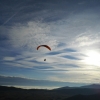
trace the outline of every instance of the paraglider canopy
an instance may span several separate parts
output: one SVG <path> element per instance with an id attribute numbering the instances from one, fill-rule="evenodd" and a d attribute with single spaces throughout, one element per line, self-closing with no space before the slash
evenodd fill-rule
<path id="1" fill-rule="evenodd" d="M 41 45 L 37 47 L 37 51 L 40 47 L 45 47 L 51 51 L 51 48 L 47 45 Z"/>

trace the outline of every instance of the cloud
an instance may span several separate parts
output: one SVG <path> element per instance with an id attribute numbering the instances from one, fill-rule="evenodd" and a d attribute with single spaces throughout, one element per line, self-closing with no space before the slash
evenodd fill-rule
<path id="1" fill-rule="evenodd" d="M 77 50 L 70 48 L 66 48 L 68 49 L 64 49 L 63 52 L 65 51 L 68 52 L 77 52 Z"/>
<path id="2" fill-rule="evenodd" d="M 48 79 L 52 80 L 59 81 L 59 80 L 63 82 L 67 82 L 80 83 L 99 83 L 100 80 L 95 80 L 95 78 L 99 78 L 99 74 L 98 76 L 99 71 L 94 71 L 90 70 L 86 71 L 88 70 L 83 70 L 79 71 L 77 70 L 75 71 L 74 69 L 73 71 L 69 71 L 61 72 L 59 71 L 57 75 L 54 75 L 48 76 Z"/>
<path id="3" fill-rule="evenodd" d="M 67 58 L 73 60 L 79 60 L 81 59 L 68 55 L 66 55 L 62 57 Z"/>
<path id="4" fill-rule="evenodd" d="M 6 61 L 14 61 L 16 59 L 13 57 L 4 57 L 3 60 Z"/>
<path id="5" fill-rule="evenodd" d="M 74 86 L 81 85 L 83 84 L 81 83 L 77 83 L 77 84 L 69 82 L 61 82 L 57 81 L 43 80 L 38 80 L 25 78 L 19 77 L 18 77 L 4 76 L 0 76 L 0 85 L 4 85 L 17 86 L 17 87 L 20 86 L 39 86 L 40 88 L 47 87 L 47 86 L 50 87 L 58 87 L 67 86 L 71 86 L 76 85 Z"/>
<path id="6" fill-rule="evenodd" d="M 49 55 L 56 55 L 62 53 L 58 51 L 59 52 L 51 52 L 47 54 Z"/>
<path id="7" fill-rule="evenodd" d="M 17 25 L 19 26 L 12 27 L 14 28 L 10 30 L 9 38 L 10 40 L 10 44 L 15 48 L 23 48 L 27 50 L 27 49 L 35 51 L 34 47 L 35 49 L 38 45 L 45 44 L 45 43 L 49 45 L 53 48 L 54 45 L 56 45 L 56 40 L 52 39 L 49 35 L 50 31 L 50 29 L 49 25 L 45 24 L 46 23 L 36 22 L 29 22 L 27 26 Z"/>

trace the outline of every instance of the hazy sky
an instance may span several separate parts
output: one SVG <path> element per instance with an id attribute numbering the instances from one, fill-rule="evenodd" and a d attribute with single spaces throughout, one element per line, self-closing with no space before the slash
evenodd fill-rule
<path id="1" fill-rule="evenodd" d="M 98 83 L 100 82 L 100 0 L 1 0 L 0 3 L 0 85 L 26 86 L 28 89 L 28 85 L 29 86 L 37 88 L 49 88 L 65 86 L 81 86 L 79 85 Z M 36 48 L 40 45 L 47 45 L 51 47 L 51 51 L 44 47 L 41 47 L 38 51 Z M 43 60 L 46 59 L 46 61 Z"/>

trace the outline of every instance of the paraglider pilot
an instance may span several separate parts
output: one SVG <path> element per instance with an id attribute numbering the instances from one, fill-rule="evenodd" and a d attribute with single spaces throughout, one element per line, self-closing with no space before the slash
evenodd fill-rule
<path id="1" fill-rule="evenodd" d="M 46 61 L 46 59 L 43 60 Z"/>

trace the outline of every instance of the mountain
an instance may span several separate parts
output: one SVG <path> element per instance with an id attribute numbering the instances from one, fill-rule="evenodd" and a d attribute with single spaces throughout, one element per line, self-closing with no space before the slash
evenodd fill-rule
<path id="1" fill-rule="evenodd" d="M 53 90 L 57 90 L 68 89 L 77 89 L 75 88 L 79 89 L 77 88 L 82 88 L 95 89 L 100 89 L 100 84 L 90 84 L 92 85 L 88 85 L 77 87 L 69 87 L 67 86 L 55 89 Z"/>
<path id="2" fill-rule="evenodd" d="M 52 90 L 56 90 L 67 89 L 75 88 L 77 87 L 73 87 L 65 86 L 66 87 L 62 87 L 54 89 Z"/>
<path id="3" fill-rule="evenodd" d="M 91 85 L 82 86 L 79 88 L 89 88 L 96 89 L 100 89 L 100 84 L 93 84 Z"/>
<path id="4" fill-rule="evenodd" d="M 63 87 L 52 90 L 54 91 L 61 94 L 74 95 L 78 95 L 79 94 L 84 95 L 88 95 L 100 93 L 100 85 L 98 84 L 91 84 L 93 85 L 89 85 L 78 87 L 70 87 L 66 86 L 68 87 Z"/>

